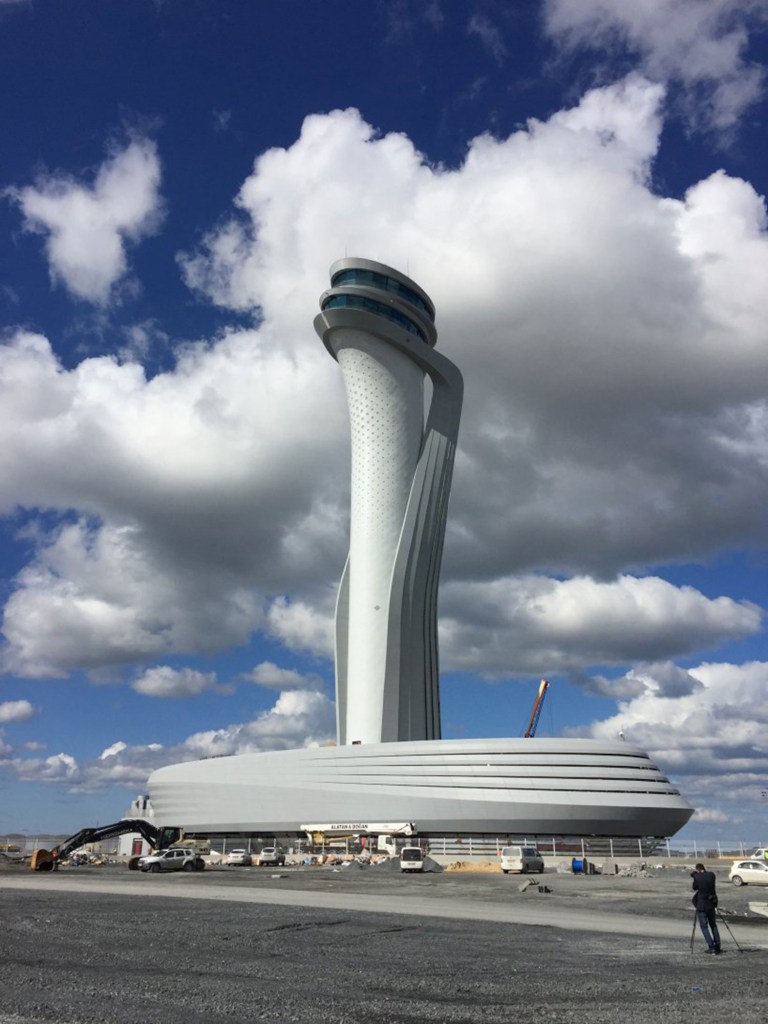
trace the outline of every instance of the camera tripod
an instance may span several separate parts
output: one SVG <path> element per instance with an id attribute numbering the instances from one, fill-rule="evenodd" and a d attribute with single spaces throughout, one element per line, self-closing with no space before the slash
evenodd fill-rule
<path id="1" fill-rule="evenodd" d="M 733 933 L 727 921 L 720 911 L 716 907 L 715 911 L 716 919 L 722 923 L 728 932 L 732 941 L 740 953 L 744 953 L 744 949 L 740 946 Z M 696 929 L 698 921 L 698 911 L 694 910 L 694 914 L 690 944 L 691 953 L 693 952 Z"/>

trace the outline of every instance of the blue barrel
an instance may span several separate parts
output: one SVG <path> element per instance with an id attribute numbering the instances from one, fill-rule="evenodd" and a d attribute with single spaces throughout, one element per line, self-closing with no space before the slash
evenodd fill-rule
<path id="1" fill-rule="evenodd" d="M 584 873 L 586 869 L 586 861 L 582 858 L 578 858 L 574 857 L 572 860 L 572 873 Z"/>

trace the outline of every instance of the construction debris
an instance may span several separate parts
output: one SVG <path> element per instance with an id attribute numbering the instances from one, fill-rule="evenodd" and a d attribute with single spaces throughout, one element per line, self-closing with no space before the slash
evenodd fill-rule
<path id="1" fill-rule="evenodd" d="M 552 891 L 550 887 L 540 883 L 533 878 L 529 878 L 517 887 L 520 892 L 525 892 L 533 889 L 539 893 L 551 893 Z"/>
<path id="2" fill-rule="evenodd" d="M 484 873 L 485 872 L 499 872 L 499 864 L 495 862 L 482 862 L 454 861 L 445 866 L 445 871 L 463 871 Z"/>

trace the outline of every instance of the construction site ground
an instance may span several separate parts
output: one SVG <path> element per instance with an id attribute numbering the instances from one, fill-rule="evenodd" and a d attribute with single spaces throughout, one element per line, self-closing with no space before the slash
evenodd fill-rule
<path id="1" fill-rule="evenodd" d="M 730 886 L 726 867 L 719 868 L 720 909 L 734 936 L 721 924 L 724 956 L 708 956 L 697 929 L 691 951 L 693 915 L 688 868 L 631 869 L 630 875 L 577 875 L 548 872 L 532 879 L 495 872 L 451 871 L 403 876 L 393 867 L 352 865 L 348 867 L 216 868 L 197 874 L 146 875 L 117 865 L 63 869 L 57 873 L 34 874 L 20 864 L 0 867 L 0 1024 L 139 1024 L 218 1024 L 241 1021 L 396 1024 L 481 1022 L 574 1024 L 700 1022 L 705 1016 L 745 1024 L 763 1024 L 768 996 L 768 919 L 749 912 L 749 902 L 768 900 L 768 889 Z"/>

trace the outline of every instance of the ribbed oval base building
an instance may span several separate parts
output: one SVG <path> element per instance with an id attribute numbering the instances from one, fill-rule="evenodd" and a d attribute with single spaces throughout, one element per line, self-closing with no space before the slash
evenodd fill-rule
<path id="1" fill-rule="evenodd" d="M 694 811 L 645 753 L 620 741 L 530 739 L 441 740 L 334 747 L 238 755 L 173 765 L 156 771 L 150 778 L 151 798 L 158 822 L 175 824 L 188 832 L 296 834 L 306 822 L 412 822 L 423 837 L 467 834 L 665 837 L 678 832 Z"/>

